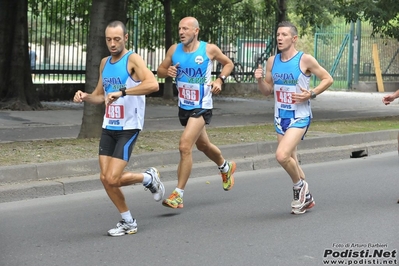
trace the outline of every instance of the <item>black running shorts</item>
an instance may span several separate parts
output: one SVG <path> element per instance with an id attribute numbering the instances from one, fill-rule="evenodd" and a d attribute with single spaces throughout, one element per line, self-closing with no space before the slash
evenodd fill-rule
<path id="1" fill-rule="evenodd" d="M 205 124 L 210 124 L 212 116 L 212 109 L 199 109 L 201 108 L 190 110 L 186 110 L 179 107 L 179 111 L 178 114 L 180 122 L 182 126 L 186 126 L 189 118 L 192 117 L 197 118 L 201 116 L 204 118 Z"/>
<path id="2" fill-rule="evenodd" d="M 108 156 L 121 159 L 129 162 L 130 157 L 139 134 L 140 130 L 136 129 L 130 130 L 114 130 L 102 129 L 102 133 L 99 145 L 99 155 Z"/>

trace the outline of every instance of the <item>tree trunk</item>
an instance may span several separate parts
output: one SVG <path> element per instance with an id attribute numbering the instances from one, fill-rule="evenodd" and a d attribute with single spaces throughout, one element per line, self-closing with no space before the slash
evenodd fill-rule
<path id="1" fill-rule="evenodd" d="M 0 65 L 0 109 L 23 110 L 33 110 L 42 108 L 38 95 L 33 86 L 28 51 L 28 25 L 27 20 L 28 0 L 0 0 L 0 33 Z"/>
<path id="2" fill-rule="evenodd" d="M 277 24 L 283 21 L 286 21 L 287 9 L 287 7 L 286 0 L 278 0 L 278 9 L 276 13 L 277 15 L 277 20 L 276 22 Z"/>
<path id="3" fill-rule="evenodd" d="M 279 23 L 287 20 L 287 5 L 286 0 L 278 0 L 278 10 L 276 10 L 276 32 L 274 33 L 277 33 L 277 28 Z M 276 43 L 276 38 L 273 38 L 275 47 L 277 47 Z M 276 53 L 280 53 L 281 51 L 277 48 L 276 49 Z M 273 35 L 276 36 L 276 35 L 277 34 Z"/>
<path id="4" fill-rule="evenodd" d="M 112 0 L 93 0 L 90 12 L 90 23 L 87 58 L 86 63 L 86 75 L 85 92 L 92 93 L 97 84 L 99 76 L 99 68 L 100 62 L 103 57 L 109 56 L 109 52 L 105 42 L 105 29 L 108 23 L 114 20 L 119 20 L 126 23 L 127 13 L 127 0 L 116 1 Z M 102 128 L 102 121 L 105 109 L 105 105 L 96 105 L 85 103 L 81 127 L 78 138 L 95 138 L 100 137 Z"/>
<path id="5" fill-rule="evenodd" d="M 163 0 L 162 3 L 164 7 L 165 23 L 165 53 L 172 45 L 172 29 L 175 29 L 172 24 L 173 24 L 172 14 L 171 7 L 171 0 Z M 169 77 L 165 79 L 165 81 L 163 93 L 163 98 L 166 99 L 172 99 L 173 97 L 173 79 Z"/>

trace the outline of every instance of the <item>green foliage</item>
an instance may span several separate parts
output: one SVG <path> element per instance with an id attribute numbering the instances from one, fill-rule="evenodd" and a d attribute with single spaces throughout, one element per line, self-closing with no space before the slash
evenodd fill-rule
<path id="1" fill-rule="evenodd" d="M 30 23 L 30 30 L 37 34 L 32 34 L 33 37 L 31 41 L 34 42 L 40 43 L 42 38 L 52 38 L 53 42 L 55 39 L 58 43 L 67 45 L 75 43 L 80 43 L 84 44 L 87 42 L 87 38 L 89 21 L 89 12 L 91 4 L 91 0 L 71 0 L 67 1 L 63 0 L 29 0 L 29 6 L 28 15 Z"/>
<path id="2" fill-rule="evenodd" d="M 399 40 L 399 6 L 397 0 L 354 0 L 350 1 L 344 0 L 335 0 L 333 5 L 331 7 L 332 12 L 337 16 L 344 16 L 347 22 L 353 22 L 358 19 L 370 22 L 373 28 L 372 36 L 378 35 L 392 37 Z"/>
<path id="3" fill-rule="evenodd" d="M 300 36 L 311 33 L 314 34 L 316 31 L 318 26 L 323 25 L 329 25 L 332 23 L 333 17 L 329 12 L 328 8 L 331 4 L 332 0 L 303 0 L 301 1 L 289 1 L 288 8 L 290 12 L 294 13 L 297 19 L 295 23 L 298 28 L 302 29 L 299 33 Z"/>
<path id="4" fill-rule="evenodd" d="M 200 39 L 218 44 L 222 43 L 231 43 L 236 42 L 237 38 L 242 37 L 248 28 L 252 30 L 255 22 L 264 20 L 265 8 L 261 1 L 249 0 L 226 0 L 222 1 L 206 0 L 183 0 L 177 1 L 169 0 L 171 5 L 172 19 L 172 43 L 179 42 L 178 31 L 178 23 L 183 17 L 190 16 L 196 17 L 200 25 Z M 165 45 L 165 23 L 164 8 L 163 3 L 168 0 L 144 0 L 140 1 L 131 1 L 128 9 L 129 18 L 128 27 L 130 32 L 134 32 L 133 46 L 154 50 Z M 258 28 L 258 33 L 265 29 Z M 271 9 L 267 9 L 270 14 Z M 236 28 L 231 26 L 236 24 Z"/>

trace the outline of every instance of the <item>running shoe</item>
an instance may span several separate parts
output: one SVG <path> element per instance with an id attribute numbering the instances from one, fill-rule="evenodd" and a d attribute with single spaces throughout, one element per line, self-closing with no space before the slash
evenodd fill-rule
<path id="1" fill-rule="evenodd" d="M 228 191 L 232 189 L 234 185 L 234 178 L 233 173 L 235 172 L 236 168 L 236 163 L 232 161 L 233 162 L 228 162 L 229 168 L 229 170 L 225 173 L 221 172 L 222 179 L 223 185 L 223 189 L 226 191 Z"/>
<path id="2" fill-rule="evenodd" d="M 154 200 L 158 202 L 162 200 L 164 196 L 165 192 L 165 188 L 163 183 L 160 180 L 160 174 L 158 170 L 156 168 L 152 167 L 144 171 L 152 177 L 152 181 L 146 186 L 145 185 L 145 190 L 151 190 L 149 191 L 153 194 Z"/>
<path id="3" fill-rule="evenodd" d="M 294 187 L 293 190 L 294 198 L 291 203 L 291 207 L 297 209 L 299 209 L 303 207 L 305 203 L 306 199 L 306 195 L 308 192 L 308 183 L 304 180 L 302 180 L 303 184 L 301 187 Z"/>
<path id="4" fill-rule="evenodd" d="M 134 218 L 132 223 L 128 223 L 124 220 L 122 218 L 122 220 L 118 222 L 115 228 L 111 229 L 108 231 L 108 235 L 113 236 L 122 236 L 126 234 L 135 234 L 137 231 L 137 224 L 135 219 Z"/>
<path id="5" fill-rule="evenodd" d="M 168 199 L 166 199 L 162 202 L 163 206 L 172 208 L 176 209 L 177 208 L 183 208 L 183 199 L 178 192 L 174 190 L 171 195 L 170 195 Z"/>
<path id="6" fill-rule="evenodd" d="M 300 208 L 292 208 L 291 214 L 302 214 L 306 212 L 308 210 L 314 207 L 315 205 L 315 201 L 311 194 L 309 192 L 310 196 L 309 198 L 306 198 L 305 204 Z"/>

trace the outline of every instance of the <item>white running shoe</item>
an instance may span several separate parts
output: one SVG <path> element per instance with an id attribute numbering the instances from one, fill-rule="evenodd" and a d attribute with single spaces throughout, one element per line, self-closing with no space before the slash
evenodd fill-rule
<path id="1" fill-rule="evenodd" d="M 308 210 L 314 207 L 315 205 L 315 201 L 312 195 L 309 192 L 309 196 L 310 197 L 306 198 L 305 205 L 304 203 L 303 207 L 302 207 L 298 209 L 296 208 L 292 208 L 292 214 L 303 214 Z"/>
<path id="2" fill-rule="evenodd" d="M 291 207 L 297 209 L 299 209 L 303 207 L 305 203 L 306 199 L 306 195 L 308 191 L 308 184 L 304 179 L 303 182 L 302 180 L 303 184 L 301 187 L 294 187 L 293 190 L 294 198 L 291 203 Z"/>
<path id="3" fill-rule="evenodd" d="M 119 221 L 116 226 L 115 228 L 111 229 L 108 231 L 108 235 L 113 236 L 122 236 L 126 234 L 135 234 L 137 231 L 137 224 L 135 219 L 134 218 L 132 223 L 128 223 L 124 220 Z"/>
<path id="4" fill-rule="evenodd" d="M 158 170 L 156 168 L 152 167 L 151 167 L 144 172 L 152 176 L 152 181 L 146 187 L 145 185 L 145 190 L 150 190 L 150 191 L 153 195 L 155 201 L 161 201 L 163 198 L 165 193 L 165 189 L 164 185 L 160 180 L 160 174 Z"/>

